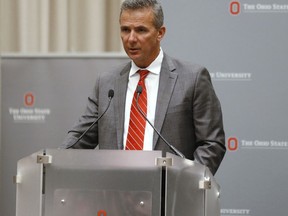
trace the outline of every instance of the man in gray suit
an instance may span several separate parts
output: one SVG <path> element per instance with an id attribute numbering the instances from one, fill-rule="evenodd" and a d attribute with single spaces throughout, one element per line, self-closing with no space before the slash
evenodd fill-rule
<path id="1" fill-rule="evenodd" d="M 145 80 L 147 91 L 147 118 L 170 144 L 174 146 L 188 158 L 205 165 L 215 174 L 225 154 L 225 140 L 220 103 L 214 91 L 208 71 L 204 67 L 180 61 L 170 57 L 161 49 L 160 42 L 165 35 L 166 29 L 163 23 L 163 13 L 161 5 L 155 0 L 125 0 L 121 6 L 120 21 L 121 38 L 125 51 L 132 61 L 112 71 L 99 74 L 93 91 L 88 99 L 87 108 L 66 138 L 63 144 L 63 148 L 95 149 L 98 145 L 100 149 L 115 149 L 124 150 L 126 146 L 130 116 L 130 110 L 133 97 L 139 78 L 137 71 L 144 69 L 150 71 Z M 154 131 L 150 125 L 146 124 L 143 150 L 161 150 L 166 153 L 172 151 Z M 110 89 L 114 90 L 115 95 L 107 112 L 100 121 L 96 124 L 75 144 L 77 139 L 106 109 L 108 102 L 108 93 Z"/>

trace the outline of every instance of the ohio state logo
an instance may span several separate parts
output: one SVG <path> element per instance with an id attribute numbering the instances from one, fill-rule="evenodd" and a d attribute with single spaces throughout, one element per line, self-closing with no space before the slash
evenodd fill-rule
<path id="1" fill-rule="evenodd" d="M 239 143 L 237 138 L 235 137 L 230 137 L 229 139 L 228 137 L 227 143 L 227 147 L 229 151 L 234 151 L 238 150 L 239 146 Z"/>
<path id="2" fill-rule="evenodd" d="M 33 93 L 32 92 L 28 92 L 24 94 L 24 104 L 26 107 L 30 107 L 34 106 L 35 102 L 35 97 Z"/>
<path id="3" fill-rule="evenodd" d="M 97 214 L 97 216 L 107 216 L 107 214 L 105 210 L 99 210 Z"/>
<path id="4" fill-rule="evenodd" d="M 230 14 L 234 15 L 238 15 L 240 13 L 241 9 L 240 10 L 241 6 L 240 3 L 238 1 L 234 1 L 230 3 L 230 7 L 229 8 Z"/>

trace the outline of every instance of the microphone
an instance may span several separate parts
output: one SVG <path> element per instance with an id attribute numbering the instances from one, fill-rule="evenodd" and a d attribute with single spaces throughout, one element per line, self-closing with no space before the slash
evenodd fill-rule
<path id="1" fill-rule="evenodd" d="M 182 158 L 185 158 L 185 156 L 175 147 L 168 142 L 160 133 L 152 124 L 146 116 L 139 106 L 138 101 L 139 97 L 142 92 L 142 86 L 138 85 L 136 89 L 137 94 L 136 103 L 137 108 L 140 113 L 153 129 L 159 136 L 170 149 L 178 156 Z"/>
<path id="2" fill-rule="evenodd" d="M 89 130 L 102 118 L 107 111 L 110 106 L 112 98 L 114 97 L 114 90 L 110 89 L 108 93 L 108 97 L 109 101 L 107 106 L 103 113 L 89 126 L 90 127 L 86 129 L 78 138 L 74 143 L 66 148 L 66 149 L 70 149 L 71 148 L 78 143 Z"/>

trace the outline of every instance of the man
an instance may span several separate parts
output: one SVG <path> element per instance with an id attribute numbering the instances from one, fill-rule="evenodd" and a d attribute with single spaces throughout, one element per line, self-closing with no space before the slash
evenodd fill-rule
<path id="1" fill-rule="evenodd" d="M 137 85 L 143 85 L 147 100 L 145 114 L 149 120 L 161 133 L 166 140 L 184 154 L 186 158 L 190 159 L 205 165 L 215 174 L 221 162 L 226 150 L 220 103 L 214 91 L 208 71 L 202 66 L 185 63 L 170 57 L 161 50 L 160 43 L 167 30 L 163 24 L 163 14 L 161 5 L 155 0 L 125 0 L 121 6 L 120 23 L 121 37 L 124 49 L 132 61 L 123 67 L 113 71 L 99 74 L 94 90 L 89 98 L 86 110 L 64 141 L 63 147 L 94 149 L 97 145 L 101 149 L 118 149 L 122 150 L 135 149 L 128 143 L 136 143 L 135 136 L 130 134 L 130 127 L 133 116 L 132 111 L 135 91 Z M 161 150 L 166 153 L 171 151 L 165 142 L 157 135 L 149 124 L 142 125 L 144 128 L 142 150 Z M 114 89 L 115 95 L 107 112 L 100 121 L 91 128 L 80 141 L 75 144 L 77 139 L 107 107 L 108 101 L 108 93 L 110 89 Z M 139 81 L 143 69 L 147 72 L 146 77 Z M 138 99 L 142 104 L 143 93 L 138 92 Z M 135 109 L 138 113 L 141 107 Z M 130 141 L 131 137 L 135 141 Z"/>

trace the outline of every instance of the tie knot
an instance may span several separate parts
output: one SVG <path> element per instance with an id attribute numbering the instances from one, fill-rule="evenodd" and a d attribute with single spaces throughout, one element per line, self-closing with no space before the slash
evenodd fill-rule
<path id="1" fill-rule="evenodd" d="M 140 75 L 140 80 L 142 81 L 146 78 L 149 73 L 149 71 L 147 70 L 139 70 L 138 72 Z"/>

